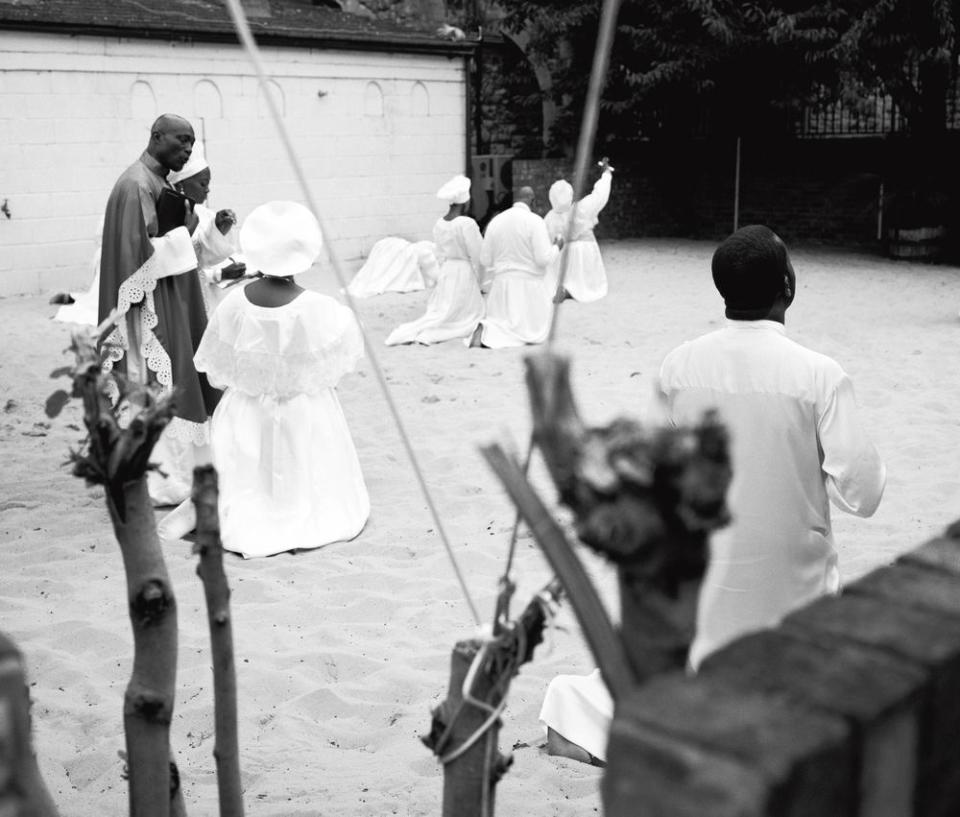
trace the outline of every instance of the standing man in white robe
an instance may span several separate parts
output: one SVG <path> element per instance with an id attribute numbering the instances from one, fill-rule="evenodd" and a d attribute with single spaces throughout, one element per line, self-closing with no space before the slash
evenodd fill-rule
<path id="1" fill-rule="evenodd" d="M 480 262 L 485 271 L 484 283 L 490 287 L 486 300 L 486 313 L 473 338 L 472 344 L 493 348 L 513 347 L 544 342 L 547 337 L 553 309 L 552 294 L 545 278 L 548 266 L 559 256 L 562 239 L 552 243 L 543 219 L 530 209 L 536 197 L 531 187 L 522 187 L 518 193 L 517 200 L 510 209 L 496 215 L 488 225 L 481 250 Z"/>
<path id="2" fill-rule="evenodd" d="M 790 612 L 840 588 L 838 561 L 831 528 L 829 504 L 860 517 L 870 517 L 879 505 L 885 485 L 885 465 L 860 424 L 851 380 L 837 362 L 786 337 L 785 314 L 796 293 L 795 274 L 784 243 L 766 226 L 752 225 L 740 229 L 720 244 L 712 259 L 713 281 L 725 302 L 726 326 L 680 346 L 667 355 L 660 370 L 660 385 L 672 422 L 682 426 L 697 423 L 707 409 L 717 409 L 730 432 L 733 479 L 726 499 L 733 522 L 711 535 L 709 565 L 700 594 L 695 637 L 689 653 L 689 667 L 695 671 L 709 654 L 749 632 L 777 625 Z M 601 758 L 613 705 L 598 673 L 590 676 L 557 676 L 548 688 L 540 718 L 548 728 L 548 751 L 584 760 Z"/>

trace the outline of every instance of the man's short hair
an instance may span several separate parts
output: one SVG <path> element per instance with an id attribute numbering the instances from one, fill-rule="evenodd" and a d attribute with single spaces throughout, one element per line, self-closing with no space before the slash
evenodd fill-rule
<path id="1" fill-rule="evenodd" d="M 786 247 L 774 232 L 764 225 L 750 225 L 739 229 L 721 243 L 714 253 L 711 266 L 714 283 L 725 302 L 728 317 L 751 318 L 764 315 L 784 291 L 784 279 L 788 272 L 788 257 Z"/>

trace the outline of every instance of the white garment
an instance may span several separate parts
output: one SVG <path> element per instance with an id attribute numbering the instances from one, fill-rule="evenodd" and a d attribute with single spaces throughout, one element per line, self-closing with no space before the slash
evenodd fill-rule
<path id="1" fill-rule="evenodd" d="M 482 328 L 481 341 L 484 346 L 498 348 L 540 343 L 546 340 L 553 309 L 552 294 L 544 278 L 547 268 L 559 255 L 558 247 L 552 244 L 543 219 L 532 212 L 525 203 L 517 202 L 512 208 L 495 216 L 488 225 L 481 250 L 481 264 L 484 269 L 484 281 L 490 281 L 486 305 L 486 314 L 481 323 Z"/>
<path id="2" fill-rule="evenodd" d="M 435 275 L 436 260 L 434 243 L 429 241 L 411 242 L 400 237 L 387 237 L 376 241 L 367 259 L 346 288 L 353 297 L 363 298 L 388 292 L 407 292 L 423 290 L 425 286 L 424 275 Z"/>
<path id="3" fill-rule="evenodd" d="M 459 216 L 451 220 L 439 219 L 432 230 L 439 263 L 435 278 L 429 276 L 425 277 L 427 284 L 432 287 L 425 314 L 417 320 L 400 325 L 385 339 L 386 346 L 417 342 L 423 344 L 437 343 L 457 338 L 470 337 L 484 314 L 484 301 L 479 287 L 478 270 L 482 238 L 476 222 L 471 217 Z"/>
<path id="4" fill-rule="evenodd" d="M 333 299 L 307 290 L 284 306 L 269 308 L 251 304 L 244 289 L 233 289 L 215 310 L 195 356 L 197 370 L 206 372 L 211 384 L 226 390 L 212 418 L 213 461 L 219 475 L 221 533 L 224 547 L 248 557 L 265 556 L 289 550 L 318 547 L 331 542 L 351 539 L 361 532 L 369 515 L 369 499 L 352 438 L 334 389 L 341 377 L 353 369 L 364 353 L 362 338 L 354 313 Z"/>
<path id="5" fill-rule="evenodd" d="M 82 293 L 71 293 L 74 303 L 60 306 L 54 316 L 54 320 L 96 327 L 98 323 L 99 296 L 100 282 L 100 260 L 101 254 L 100 239 L 98 236 L 96 249 L 91 262 L 92 282 L 89 289 Z"/>
<path id="6" fill-rule="evenodd" d="M 613 701 L 598 669 L 586 676 L 560 675 L 552 679 L 545 694 L 539 717 L 541 722 L 571 742 L 583 748 L 596 758 L 605 761 L 609 727 L 614 711 Z"/>
<path id="7" fill-rule="evenodd" d="M 660 370 L 660 385 L 675 424 L 697 423 L 705 410 L 715 407 L 730 430 L 733 477 L 727 499 L 733 522 L 712 535 L 710 561 L 699 600 L 696 636 L 690 652 L 690 665 L 696 669 L 706 655 L 748 631 L 774 626 L 788 613 L 822 595 L 839 590 L 839 574 L 830 521 L 828 496 L 840 509 L 861 516 L 872 516 L 880 501 L 885 483 L 885 466 L 860 425 L 851 381 L 836 362 L 789 339 L 782 324 L 770 320 L 728 321 L 726 327 L 681 345 L 667 356 Z"/>
<path id="8" fill-rule="evenodd" d="M 198 218 L 198 224 L 193 234 L 193 240 L 198 262 L 198 272 L 201 278 L 201 287 L 204 297 L 204 303 L 208 316 L 226 295 L 224 291 L 219 285 L 221 268 L 231 262 L 231 257 L 236 257 L 239 250 L 239 231 L 236 225 L 232 225 L 226 234 L 221 233 L 215 222 L 216 212 L 202 204 L 195 204 L 194 211 Z"/>
<path id="9" fill-rule="evenodd" d="M 608 202 L 610 194 L 612 173 L 607 169 L 595 184 L 591 193 L 585 196 L 578 202 L 575 215 L 572 206 L 555 206 L 544 218 L 551 239 L 561 236 L 566 240 L 559 258 L 548 267 L 547 279 L 552 292 L 556 290 L 562 265 L 566 264 L 564 288 L 578 302 L 589 302 L 598 300 L 607 294 L 608 287 L 604 264 L 593 230 L 598 222 L 598 215 Z"/>

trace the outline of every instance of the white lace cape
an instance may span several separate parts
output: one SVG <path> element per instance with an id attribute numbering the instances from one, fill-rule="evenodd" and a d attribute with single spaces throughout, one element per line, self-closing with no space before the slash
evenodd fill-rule
<path id="1" fill-rule="evenodd" d="M 286 306 L 274 308 L 259 307 L 250 303 L 242 289 L 235 289 L 214 311 L 194 359 L 197 369 L 206 373 L 211 384 L 219 388 L 231 388 L 253 396 L 265 395 L 285 399 L 301 394 L 311 394 L 336 386 L 343 375 L 352 372 L 363 355 L 363 338 L 353 311 L 329 297 L 307 290 Z"/>
<path id="2" fill-rule="evenodd" d="M 158 323 L 153 294 L 156 287 L 158 258 L 155 252 L 138 270 L 121 284 L 118 292 L 117 307 L 120 318 L 103 343 L 104 357 L 101 369 L 105 374 L 109 374 L 117 363 L 126 355 L 129 345 L 125 316 L 133 304 L 140 304 L 141 336 L 141 352 L 148 370 L 154 373 L 158 384 L 166 393 L 173 389 L 172 368 L 170 357 L 153 331 Z M 200 446 L 210 444 L 209 420 L 199 423 L 174 416 L 164 433 L 174 438 Z M 106 388 L 107 394 L 115 405 L 120 400 L 120 391 L 114 378 L 108 378 Z M 129 410 L 125 406 L 121 411 L 121 421 L 128 419 Z"/>

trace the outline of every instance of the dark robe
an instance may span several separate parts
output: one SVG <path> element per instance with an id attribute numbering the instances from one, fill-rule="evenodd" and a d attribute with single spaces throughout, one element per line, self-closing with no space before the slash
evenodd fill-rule
<path id="1" fill-rule="evenodd" d="M 157 279 L 151 294 L 148 286 L 141 288 L 138 283 L 128 301 L 141 305 L 148 318 L 142 340 L 142 354 L 147 366 L 149 382 L 176 390 L 175 416 L 192 423 L 204 423 L 213 412 L 220 397 L 220 391 L 210 386 L 205 375 L 196 371 L 193 358 L 207 323 L 201 284 L 196 271 Z M 145 151 L 142 156 L 119 177 L 107 202 L 104 220 L 100 275 L 99 320 L 103 321 L 117 304 L 122 285 L 142 270 L 153 254 L 150 238 L 157 236 L 156 202 L 162 190 L 169 185 L 166 181 L 167 170 Z M 115 371 L 126 373 L 125 328 L 110 334 L 104 343 Z M 140 274 L 132 283 L 149 277 Z"/>

